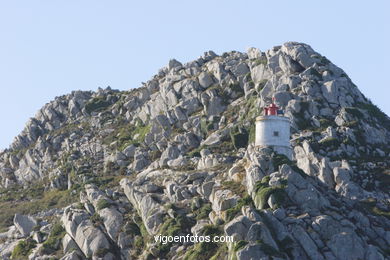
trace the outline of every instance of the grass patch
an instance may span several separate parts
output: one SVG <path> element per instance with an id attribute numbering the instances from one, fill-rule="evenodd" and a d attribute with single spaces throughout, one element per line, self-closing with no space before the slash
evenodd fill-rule
<path id="1" fill-rule="evenodd" d="M 386 129 L 390 131 L 390 118 L 379 108 L 373 104 L 371 103 L 361 103 L 361 102 L 357 104 L 358 107 L 367 111 L 370 116 L 376 118 Z"/>
<path id="2" fill-rule="evenodd" d="M 247 147 L 249 138 L 249 134 L 247 130 L 245 129 L 240 129 L 237 127 L 235 127 L 230 130 L 230 135 L 231 141 L 235 149 L 243 148 Z"/>
<path id="3" fill-rule="evenodd" d="M 88 101 L 85 106 L 86 112 L 89 114 L 93 112 L 96 112 L 101 111 L 107 108 L 111 104 L 107 101 L 106 101 L 104 96 L 98 96 L 100 97 L 96 97 Z"/>
<path id="4" fill-rule="evenodd" d="M 218 248 L 216 252 L 209 260 L 214 260 L 227 259 L 228 255 L 228 248 L 226 243 L 221 244 L 223 245 L 218 245 Z"/>
<path id="5" fill-rule="evenodd" d="M 291 165 L 292 165 L 292 161 L 288 159 L 289 158 L 285 155 L 281 154 L 276 154 L 272 157 L 272 161 L 274 169 L 277 169 L 284 164 Z"/>
<path id="6" fill-rule="evenodd" d="M 95 227 L 97 227 L 103 225 L 104 221 L 102 217 L 97 213 L 95 212 L 90 218 L 91 221 Z"/>
<path id="7" fill-rule="evenodd" d="M 212 259 L 213 256 L 216 260 L 217 254 L 222 255 L 226 255 L 226 249 L 222 248 L 223 249 L 219 250 L 220 247 L 224 247 L 225 244 L 219 244 L 211 242 L 201 242 L 203 243 L 199 243 L 195 244 L 194 248 L 188 251 L 186 255 L 185 255 L 183 259 L 186 260 L 207 260 Z M 223 233 L 219 227 L 220 226 L 212 225 L 206 225 L 201 232 L 203 236 L 210 236 L 210 240 L 212 241 L 214 236 L 218 236 L 222 234 Z"/>
<path id="8" fill-rule="evenodd" d="M 136 146 L 138 146 L 144 141 L 145 137 L 150 131 L 151 126 L 149 125 L 145 125 L 140 122 L 137 126 L 133 125 L 135 124 L 118 126 L 118 128 L 103 139 L 103 143 L 108 145 L 114 142 L 115 141 L 117 142 L 116 146 L 120 151 L 124 149 L 128 146 L 132 144 Z"/>
<path id="9" fill-rule="evenodd" d="M 336 148 L 338 147 L 340 143 L 338 139 L 333 137 L 329 137 L 325 139 L 320 141 L 319 143 L 322 147 L 326 149 L 331 148 Z"/>
<path id="10" fill-rule="evenodd" d="M 269 186 L 269 176 L 265 176 L 261 181 L 256 182 L 255 190 L 254 203 L 256 207 L 256 208 L 261 209 L 269 208 L 268 201 L 269 197 L 272 195 L 274 196 L 276 201 L 275 204 L 274 208 L 277 208 L 285 204 L 285 201 L 287 197 L 287 195 L 285 191 L 286 186 L 286 182 L 284 181 L 281 185 L 275 186 Z"/>
<path id="11" fill-rule="evenodd" d="M 242 240 L 238 241 L 235 245 L 233 250 L 235 251 L 233 252 L 236 252 L 244 248 L 249 242 L 244 240 Z"/>
<path id="12" fill-rule="evenodd" d="M 111 206 L 111 204 L 108 200 L 104 199 L 99 199 L 97 203 L 97 207 L 96 205 L 97 210 L 101 210 L 105 208 L 107 208 Z"/>
<path id="13" fill-rule="evenodd" d="M 110 250 L 106 248 L 99 248 L 94 254 L 94 256 L 101 258 L 103 258 L 106 254 L 110 252 Z"/>
<path id="14" fill-rule="evenodd" d="M 53 226 L 50 234 L 47 240 L 43 243 L 41 249 L 40 247 L 40 252 L 47 255 L 52 254 L 60 250 L 61 248 L 61 241 L 63 237 L 64 237 L 66 233 L 65 230 L 61 224 L 62 223 L 56 222 Z"/>
<path id="15" fill-rule="evenodd" d="M 233 193 L 238 195 L 242 197 L 245 196 L 246 192 L 246 187 L 240 183 L 233 181 L 224 181 L 223 183 L 222 181 L 222 186 L 227 189 L 232 191 Z"/>
<path id="16" fill-rule="evenodd" d="M 358 203 L 358 207 L 362 210 L 367 211 L 374 215 L 386 217 L 386 218 L 390 219 L 390 212 L 384 211 L 376 207 L 376 200 L 371 198 L 363 201 L 361 201 Z"/>
<path id="17" fill-rule="evenodd" d="M 214 130 L 214 125 L 218 123 L 220 119 L 219 117 L 213 117 L 213 120 L 209 120 L 205 117 L 203 117 L 200 122 L 201 132 L 202 132 L 204 136 L 208 136 L 209 133 Z"/>
<path id="18" fill-rule="evenodd" d="M 15 247 L 12 253 L 11 258 L 11 259 L 15 259 L 20 260 L 28 259 L 28 255 L 31 254 L 32 248 L 33 250 L 36 246 L 36 241 L 30 238 L 27 238 L 29 239 L 19 241 L 18 243 Z"/>
<path id="19" fill-rule="evenodd" d="M 276 205 L 273 207 L 276 208 L 281 207 L 283 204 L 287 195 L 286 196 L 285 187 L 283 186 L 274 186 L 272 187 L 265 187 L 260 189 L 256 191 L 255 200 L 255 204 L 257 208 L 262 209 L 269 208 L 268 202 L 267 202 L 270 196 L 273 194 L 276 200 Z"/>
<path id="20" fill-rule="evenodd" d="M 354 128 L 358 126 L 358 121 L 354 120 L 353 121 L 347 122 L 343 124 L 343 126 L 351 128 Z"/>
<path id="21" fill-rule="evenodd" d="M 259 82 L 258 91 L 261 91 L 265 86 L 268 81 L 267 79 L 264 79 Z"/>
<path id="22" fill-rule="evenodd" d="M 190 233 L 191 224 L 192 224 L 189 220 L 189 219 L 183 216 L 178 216 L 175 218 L 168 218 L 161 226 L 159 232 L 162 236 L 177 236 L 181 234 L 188 233 Z M 168 253 L 170 249 L 173 244 L 173 242 L 169 242 L 165 244 L 161 243 L 158 244 L 157 249 L 159 251 L 159 255 L 164 256 Z"/>
<path id="23" fill-rule="evenodd" d="M 201 157 L 200 152 L 201 150 L 205 148 L 205 146 L 199 146 L 199 147 L 192 150 L 187 153 L 187 156 L 190 158 L 197 157 Z"/>
<path id="24" fill-rule="evenodd" d="M 197 221 L 198 220 L 208 218 L 209 214 L 212 210 L 211 204 L 210 203 L 206 203 L 204 204 L 195 212 L 196 216 Z"/>
<path id="25" fill-rule="evenodd" d="M 300 110 L 298 113 L 294 113 L 295 122 L 300 130 L 303 130 L 311 128 L 312 126 L 309 119 L 308 121 L 307 119 L 306 121 L 304 112 L 308 110 L 309 108 L 309 102 L 305 101 L 303 101 L 299 103 L 300 105 Z"/>
<path id="26" fill-rule="evenodd" d="M 239 96 L 245 95 L 244 94 L 244 90 L 241 88 L 239 83 L 231 83 L 230 85 L 229 83 L 229 88 L 233 90 L 232 91 L 236 92 Z"/>
<path id="27" fill-rule="evenodd" d="M 261 65 L 261 64 L 263 65 L 267 65 L 268 62 L 266 57 L 265 56 L 261 56 L 261 57 L 254 60 L 255 66 Z"/>
<path id="28" fill-rule="evenodd" d="M 364 116 L 362 112 L 357 108 L 353 107 L 346 107 L 345 110 L 347 113 L 352 115 L 359 119 L 365 118 L 364 117 Z"/>
<path id="29" fill-rule="evenodd" d="M 6 201 L 0 201 L 0 209 L 8 209 L 6 210 L 0 210 L 0 231 L 2 232 L 6 231 L 7 227 L 11 226 L 13 222 L 14 215 L 17 213 L 27 215 L 31 215 L 41 211 L 56 208 L 61 208 L 66 206 L 74 202 L 78 201 L 78 194 L 71 194 L 71 190 L 62 191 L 54 190 L 44 192 L 39 188 L 32 190 L 29 189 L 25 190 L 14 190 L 16 198 L 12 199 L 11 195 L 8 195 Z"/>
<path id="30" fill-rule="evenodd" d="M 284 164 L 286 164 L 290 166 L 292 170 L 296 172 L 302 176 L 304 178 L 306 178 L 306 175 L 303 170 L 298 167 L 297 167 L 296 163 L 288 159 L 287 156 L 286 156 L 282 154 L 274 154 L 272 158 L 272 162 L 275 170 L 276 169 L 277 169 Z M 266 178 L 269 178 L 269 176 L 266 176 L 262 179 Z"/>
<path id="31" fill-rule="evenodd" d="M 322 80 L 322 76 L 316 69 L 312 68 L 309 69 L 309 74 L 313 76 L 314 76 L 320 80 Z"/>
<path id="32" fill-rule="evenodd" d="M 248 195 L 246 195 L 246 196 L 238 200 L 237 204 L 232 208 L 227 209 L 225 212 L 225 217 L 227 222 L 228 222 L 234 219 L 238 214 L 241 210 L 242 207 L 246 205 L 253 205 L 253 203 L 252 198 Z"/>
<path id="33" fill-rule="evenodd" d="M 256 130 L 255 125 L 256 124 L 251 124 L 249 131 L 248 143 L 251 144 L 251 143 L 255 143 Z"/>
<path id="34" fill-rule="evenodd" d="M 326 128 L 333 125 L 333 122 L 331 120 L 323 118 L 319 119 L 319 120 L 321 128 Z"/>

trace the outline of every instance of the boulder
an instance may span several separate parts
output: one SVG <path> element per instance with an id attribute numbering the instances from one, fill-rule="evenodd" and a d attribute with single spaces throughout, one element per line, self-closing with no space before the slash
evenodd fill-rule
<path id="1" fill-rule="evenodd" d="M 248 231 L 252 224 L 252 223 L 247 217 L 243 216 L 239 216 L 234 219 L 225 225 L 224 230 L 226 235 L 229 236 L 233 236 L 234 241 L 238 241 L 243 240 L 246 238 Z"/>
<path id="2" fill-rule="evenodd" d="M 168 146 L 163 152 L 160 158 L 160 163 L 159 161 L 160 167 L 165 166 L 166 166 L 168 161 L 173 160 L 179 157 L 180 153 L 180 152 L 177 146 L 176 146 L 169 144 Z"/>
<path id="3" fill-rule="evenodd" d="M 65 255 L 61 258 L 59 259 L 62 260 L 82 260 L 83 258 L 78 252 L 74 251 L 72 252 L 70 252 Z"/>
<path id="4" fill-rule="evenodd" d="M 200 86 L 206 89 L 207 88 L 213 84 L 214 82 L 212 78 L 209 73 L 205 72 L 201 72 L 198 77 L 198 79 Z"/>
<path id="5" fill-rule="evenodd" d="M 324 259 L 324 258 L 320 252 L 319 252 L 317 247 L 315 243 L 302 227 L 297 225 L 294 225 L 292 229 L 292 234 L 293 236 L 296 240 L 302 247 L 306 253 L 310 258 L 315 259 L 321 260 Z"/>
<path id="6" fill-rule="evenodd" d="M 263 241 L 266 244 L 273 247 L 274 249 L 278 250 L 278 247 L 271 234 L 271 233 L 268 228 L 264 223 L 259 221 L 260 222 L 253 223 L 248 230 L 245 240 L 255 242 L 259 240 Z"/>
<path id="7" fill-rule="evenodd" d="M 261 56 L 261 52 L 258 48 L 250 47 L 249 49 L 248 47 L 247 54 L 249 59 L 259 59 Z"/>
<path id="8" fill-rule="evenodd" d="M 218 213 L 222 211 L 226 210 L 235 206 L 239 198 L 239 196 L 235 195 L 232 191 L 228 190 L 217 190 L 211 195 L 210 200 L 211 201 L 213 210 Z"/>
<path id="9" fill-rule="evenodd" d="M 65 234 L 65 235 L 62 240 L 62 245 L 63 251 L 64 253 L 68 253 L 76 251 L 80 250 L 79 249 L 78 245 L 76 243 L 69 234 Z"/>
<path id="10" fill-rule="evenodd" d="M 352 260 L 365 259 L 365 252 L 362 240 L 357 236 L 353 233 L 342 232 L 333 236 L 327 243 L 327 245 L 338 260 Z"/>
<path id="11" fill-rule="evenodd" d="M 74 209 L 71 207 L 67 207 L 64 211 L 62 218 L 66 232 L 71 236 L 78 246 L 82 251 L 84 255 L 91 256 L 99 250 L 105 249 L 109 251 L 111 247 L 109 241 L 103 232 L 99 228 L 95 227 L 90 219 L 90 215 L 83 211 Z"/>
<path id="12" fill-rule="evenodd" d="M 37 224 L 37 222 L 32 216 L 17 214 L 15 214 L 14 219 L 13 221 L 15 226 L 24 238 L 30 235 L 33 229 Z"/>
<path id="13" fill-rule="evenodd" d="M 250 245 L 246 245 L 243 249 L 240 249 L 236 254 L 237 260 L 268 260 L 270 259 L 266 253 L 262 251 L 261 246 L 258 244 L 248 244 Z"/>
<path id="14" fill-rule="evenodd" d="M 116 241 L 119 233 L 123 224 L 123 217 L 121 213 L 117 210 L 113 208 L 104 208 L 98 212 L 100 216 L 103 220 L 104 225 L 109 236 L 113 241 Z"/>

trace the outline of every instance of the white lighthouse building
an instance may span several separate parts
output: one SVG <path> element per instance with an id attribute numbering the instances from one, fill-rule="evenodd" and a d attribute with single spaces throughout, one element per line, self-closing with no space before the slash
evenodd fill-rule
<path id="1" fill-rule="evenodd" d="M 272 147 L 277 153 L 286 155 L 289 159 L 292 159 L 292 150 L 290 144 L 290 121 L 288 117 L 283 116 L 283 112 L 273 103 L 264 109 L 264 115 L 256 118 L 256 128 L 255 145 L 259 147 Z"/>

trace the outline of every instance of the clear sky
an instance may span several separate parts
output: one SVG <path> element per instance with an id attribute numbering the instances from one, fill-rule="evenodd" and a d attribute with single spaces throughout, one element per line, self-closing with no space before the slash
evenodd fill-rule
<path id="1" fill-rule="evenodd" d="M 29 117 L 34 116 L 38 109 L 55 97 L 76 90 L 95 90 L 109 85 L 113 88 L 124 90 L 139 87 L 141 82 L 149 79 L 172 58 L 185 62 L 195 59 L 208 50 L 213 50 L 217 53 L 234 50 L 243 51 L 252 46 L 265 50 L 288 41 L 296 41 L 308 43 L 317 51 L 326 56 L 334 63 L 344 69 L 361 91 L 384 111 L 390 115 L 389 65 L 390 59 L 390 1 L 334 1 L 295 1 L 287 0 L 273 1 L 247 0 L 237 1 L 223 0 L 170 1 L 147 1 L 57 0 L 13 1 L 0 0 L 0 148 L 6 148 L 23 128 Z"/>

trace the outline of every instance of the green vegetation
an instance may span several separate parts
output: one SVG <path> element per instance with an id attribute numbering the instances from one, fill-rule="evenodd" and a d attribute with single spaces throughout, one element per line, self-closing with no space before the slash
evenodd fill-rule
<path id="1" fill-rule="evenodd" d="M 98 96 L 100 97 L 96 97 L 87 102 L 85 106 L 86 111 L 89 115 L 92 112 L 96 112 L 101 111 L 110 106 L 110 103 L 106 101 L 104 96 Z"/>
<path id="2" fill-rule="evenodd" d="M 95 212 L 90 218 L 90 219 L 95 227 L 97 227 L 103 225 L 104 221 L 102 217 L 97 213 Z"/>
<path id="3" fill-rule="evenodd" d="M 177 236 L 184 232 L 190 232 L 190 227 L 192 226 L 189 219 L 184 216 L 178 216 L 175 218 L 168 218 L 161 226 L 159 232 L 162 236 Z M 169 251 L 173 243 L 173 242 L 165 244 L 160 243 L 158 244 L 157 249 L 160 253 L 160 254 L 165 256 Z"/>
<path id="4" fill-rule="evenodd" d="M 110 144 L 115 141 L 117 142 L 116 147 L 120 150 L 122 150 L 133 143 L 136 147 L 137 146 L 144 141 L 145 137 L 150 131 L 151 125 L 145 125 L 139 120 L 136 125 L 132 124 L 122 125 L 117 127 L 115 131 L 114 131 L 104 138 L 103 143 L 106 144 Z"/>
<path id="5" fill-rule="evenodd" d="M 143 252 L 145 245 L 146 247 L 147 242 L 150 238 L 150 237 L 141 219 L 137 214 L 134 219 L 136 226 L 137 226 L 140 233 L 138 234 L 134 234 L 136 235 L 134 241 L 135 255 L 135 259 L 139 259 L 138 258 L 137 256 Z"/>
<path id="6" fill-rule="evenodd" d="M 225 244 L 219 244 L 211 242 L 203 242 L 195 244 L 194 248 L 188 251 L 184 257 L 184 260 L 202 260 L 217 259 L 221 259 L 219 258 L 215 258 L 218 256 L 222 256 L 226 255 L 226 251 Z M 202 232 L 202 236 L 210 236 L 211 241 L 212 240 L 214 236 L 221 235 L 222 233 L 221 229 L 217 226 L 213 225 L 207 225 L 203 228 Z"/>
<path id="7" fill-rule="evenodd" d="M 237 93 L 239 97 L 244 95 L 244 91 L 240 86 L 238 82 L 236 83 L 229 84 L 229 88 L 233 91 Z"/>
<path id="8" fill-rule="evenodd" d="M 121 179 L 124 178 L 123 173 L 121 172 L 123 168 L 119 168 L 118 170 L 120 175 L 105 175 L 103 176 L 89 175 L 90 179 L 83 184 L 94 184 L 98 186 L 101 189 L 114 188 L 112 187 L 118 186 Z"/>
<path id="9" fill-rule="evenodd" d="M 267 202 L 270 196 L 273 195 L 275 199 L 275 208 L 277 208 L 283 205 L 287 196 L 285 190 L 286 186 L 287 185 L 283 184 L 276 186 L 272 186 L 270 187 L 268 183 L 269 181 L 269 176 L 265 176 L 262 180 L 257 182 L 256 185 L 255 191 L 256 193 L 254 202 L 256 206 L 258 209 L 262 209 L 270 207 Z"/>
<path id="10" fill-rule="evenodd" d="M 40 249 L 41 253 L 44 254 L 52 254 L 56 252 L 61 249 L 61 241 L 65 234 L 66 234 L 65 230 L 61 224 L 61 223 L 58 222 L 53 225 L 52 230 L 47 240 L 43 243 L 41 248 Z"/>
<path id="11" fill-rule="evenodd" d="M 28 256 L 31 252 L 36 246 L 36 242 L 33 239 L 29 238 L 28 239 L 19 241 L 17 245 L 15 247 L 12 253 L 11 258 L 11 259 L 15 259 L 20 260 L 28 259 Z"/>
<path id="12" fill-rule="evenodd" d="M 201 132 L 206 136 L 208 135 L 208 133 L 214 130 L 214 124 L 218 123 L 219 119 L 218 117 L 214 117 L 212 121 L 208 121 L 206 117 L 203 117 L 201 120 L 200 124 L 201 128 Z"/>
<path id="13" fill-rule="evenodd" d="M 367 211 L 370 213 L 374 215 L 386 217 L 386 218 L 390 219 L 390 212 L 384 211 L 377 207 L 376 204 L 376 200 L 374 199 L 366 199 L 368 200 L 361 201 L 359 202 L 358 207 L 360 210 Z"/>
<path id="14" fill-rule="evenodd" d="M 258 91 L 261 91 L 265 86 L 268 81 L 267 79 L 264 79 L 259 82 Z"/>
<path id="15" fill-rule="evenodd" d="M 246 187 L 242 184 L 238 182 L 234 181 L 226 181 L 222 182 L 222 187 L 232 191 L 233 193 L 238 195 L 242 197 L 246 195 Z M 245 171 L 244 167 L 243 169 L 242 167 L 242 171 Z"/>
<path id="16" fill-rule="evenodd" d="M 197 157 L 201 157 L 200 152 L 203 148 L 204 150 L 204 146 L 199 146 L 199 147 L 194 149 L 187 153 L 187 154 L 190 158 Z"/>
<path id="17" fill-rule="evenodd" d="M 235 127 L 230 130 L 230 136 L 232 143 L 235 148 L 236 149 L 243 148 L 247 147 L 249 138 L 249 134 L 247 130 L 245 129 L 240 129 L 239 127 Z"/>
<path id="18" fill-rule="evenodd" d="M 333 121 L 332 121 L 328 119 L 323 118 L 319 119 L 321 129 L 322 127 L 323 129 L 333 125 Z"/>
<path id="19" fill-rule="evenodd" d="M 347 113 L 351 114 L 357 118 L 360 119 L 362 119 L 364 116 L 361 111 L 357 108 L 353 107 L 346 107 L 345 110 Z"/>
<path id="20" fill-rule="evenodd" d="M 357 106 L 362 109 L 366 110 L 370 116 L 376 118 L 386 129 L 390 131 L 390 118 L 382 111 L 378 107 L 371 103 L 358 103 Z"/>
<path id="21" fill-rule="evenodd" d="M 228 248 L 226 243 L 222 243 L 224 244 L 218 245 L 218 248 L 216 252 L 209 260 L 214 260 L 227 259 L 228 255 Z"/>
<path id="22" fill-rule="evenodd" d="M 316 69 L 312 68 L 310 68 L 309 71 L 310 75 L 317 77 L 319 80 L 322 80 L 322 76 Z"/>
<path id="23" fill-rule="evenodd" d="M 161 235 L 172 236 L 179 235 L 182 231 L 183 230 L 188 229 L 189 225 L 189 221 L 186 217 L 180 216 L 179 216 L 175 218 L 168 218 L 161 226 L 159 231 Z"/>
<path id="24" fill-rule="evenodd" d="M 237 216 L 240 211 L 241 213 L 241 208 L 246 205 L 253 205 L 253 203 L 252 198 L 248 195 L 247 195 L 244 197 L 239 199 L 236 205 L 233 207 L 226 210 L 225 213 L 226 222 L 228 222 L 232 220 Z"/>
<path id="25" fill-rule="evenodd" d="M 250 127 L 249 131 L 249 135 L 248 142 L 250 144 L 255 142 L 256 130 L 255 124 L 252 124 Z"/>
<path id="26" fill-rule="evenodd" d="M 263 65 L 267 65 L 267 61 L 268 62 L 266 57 L 265 56 L 261 56 L 260 58 L 254 60 L 255 64 L 255 66 L 262 64 Z"/>
<path id="27" fill-rule="evenodd" d="M 97 257 L 103 258 L 106 254 L 110 252 L 109 249 L 105 248 L 100 248 L 93 254 Z"/>
<path id="28" fill-rule="evenodd" d="M 212 208 L 210 203 L 206 203 L 204 204 L 196 211 L 195 212 L 197 221 L 198 220 L 208 218 L 209 213 L 212 211 Z"/>
<path id="29" fill-rule="evenodd" d="M 260 209 L 267 208 L 267 205 L 269 208 L 267 201 L 271 195 L 275 195 L 276 205 L 273 207 L 277 208 L 279 207 L 283 204 L 286 194 L 284 188 L 285 187 L 279 186 L 275 187 L 265 187 L 258 190 L 256 196 L 256 203 Z"/>
<path id="30" fill-rule="evenodd" d="M 241 240 L 237 242 L 236 243 L 234 246 L 234 247 L 233 251 L 236 252 L 244 248 L 249 242 L 244 240 Z"/>
<path id="31" fill-rule="evenodd" d="M 105 208 L 107 208 L 111 206 L 111 204 L 108 200 L 104 199 L 99 199 L 97 203 L 97 207 L 96 205 L 97 210 L 101 210 Z"/>
<path id="32" fill-rule="evenodd" d="M 320 61 L 322 65 L 326 65 L 330 63 L 330 62 L 325 56 L 321 56 L 321 57 Z M 332 71 L 329 72 L 334 73 Z"/>
<path id="33" fill-rule="evenodd" d="M 347 122 L 343 125 L 343 126 L 351 128 L 356 128 L 358 125 L 358 121 L 354 120 L 353 121 Z"/>
<path id="34" fill-rule="evenodd" d="M 277 169 L 284 164 L 290 165 L 292 164 L 291 160 L 289 160 L 287 156 L 282 154 L 274 154 L 276 155 L 272 156 L 272 161 L 274 169 L 278 170 Z"/>
<path id="35" fill-rule="evenodd" d="M 141 235 L 141 232 L 139 227 L 136 223 L 132 222 L 128 222 L 122 227 L 122 231 L 126 233 L 126 234 L 133 235 Z"/>
<path id="36" fill-rule="evenodd" d="M 357 143 L 359 143 L 361 145 L 365 145 L 367 144 L 365 136 L 363 130 L 361 128 L 357 128 L 356 130 L 355 128 L 353 132 L 356 138 Z"/>
<path id="37" fill-rule="evenodd" d="M 296 113 L 294 113 L 295 121 L 299 129 L 299 130 L 303 130 L 311 128 L 312 126 L 309 119 L 308 121 L 307 119 L 306 121 L 304 112 L 309 109 L 309 102 L 305 101 L 303 101 L 299 103 L 300 105 L 300 112 Z"/>
<path id="38" fill-rule="evenodd" d="M 43 184 L 37 184 L 25 189 L 18 187 L 14 187 L 10 189 L 0 191 L 0 208 L 5 210 L 0 210 L 0 232 L 5 232 L 8 226 L 13 225 L 13 218 L 16 213 L 23 214 L 34 214 L 40 211 L 56 208 L 62 208 L 78 200 L 78 194 L 72 194 L 70 190 L 61 191 L 57 190 L 45 191 Z"/>
<path id="39" fill-rule="evenodd" d="M 319 143 L 321 146 L 322 147 L 326 149 L 331 148 L 337 148 L 340 144 L 339 140 L 337 138 L 329 137 L 325 139 L 320 141 Z"/>
<path id="40" fill-rule="evenodd" d="M 274 154 L 272 158 L 272 162 L 275 169 L 278 169 L 281 165 L 285 164 L 289 165 L 292 169 L 303 177 L 305 178 L 306 176 L 306 174 L 299 168 L 297 166 L 294 162 L 288 159 L 287 156 L 286 156 L 282 154 Z M 265 176 L 263 179 L 268 177 L 269 179 L 269 176 Z"/>

